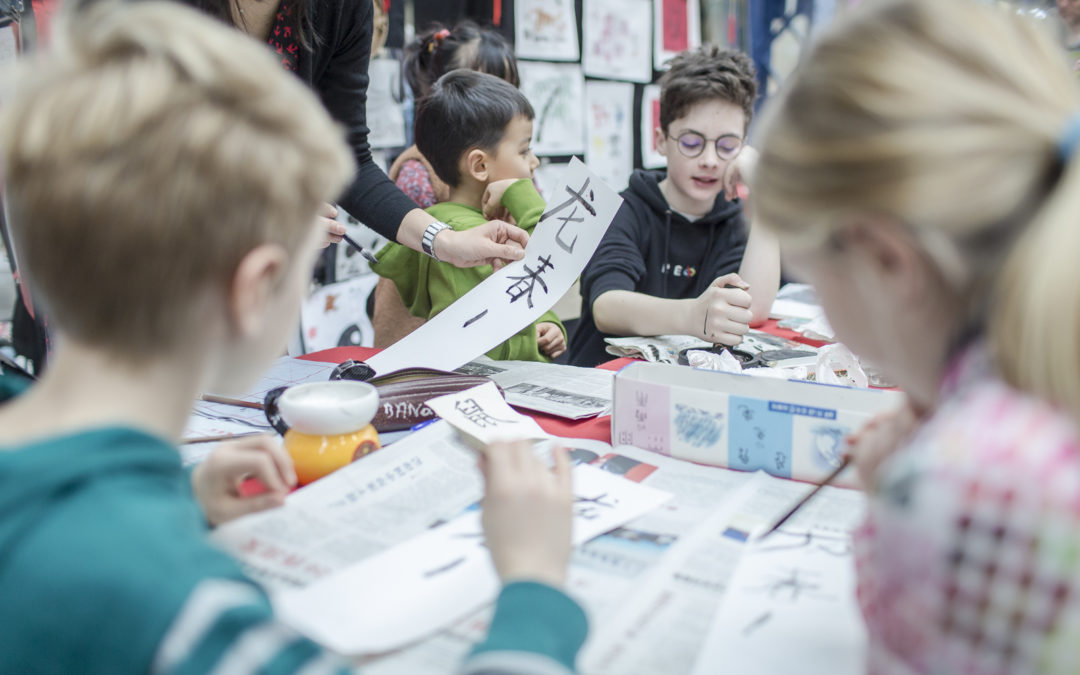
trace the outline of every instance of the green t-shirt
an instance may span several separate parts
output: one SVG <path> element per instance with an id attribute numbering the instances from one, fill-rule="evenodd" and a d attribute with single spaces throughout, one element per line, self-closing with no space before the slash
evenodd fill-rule
<path id="1" fill-rule="evenodd" d="M 481 283 L 494 272 L 490 265 L 464 269 L 458 268 L 448 263 L 440 263 L 423 254 L 396 243 L 390 243 L 378 253 L 379 263 L 371 267 L 377 274 L 394 282 L 405 306 L 415 316 L 430 319 Z M 553 311 L 547 311 L 536 321 L 487 353 L 488 357 L 499 360 L 551 361 L 539 349 L 536 336 L 536 324 L 548 322 L 558 325 L 565 335 L 565 329 Z M 523 179 L 512 184 L 504 193 L 502 202 L 520 226 L 531 234 L 544 210 L 545 204 L 530 180 Z M 478 208 L 454 202 L 443 202 L 425 209 L 430 214 L 460 232 L 484 224 L 487 220 Z"/>

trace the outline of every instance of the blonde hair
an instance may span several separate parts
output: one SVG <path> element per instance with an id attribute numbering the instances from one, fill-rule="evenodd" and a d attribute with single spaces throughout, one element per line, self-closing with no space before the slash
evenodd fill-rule
<path id="1" fill-rule="evenodd" d="M 23 68 L 15 98 L 0 119 L 5 195 L 9 202 L 14 242 L 21 266 L 48 309 L 50 321 L 77 340 L 139 358 L 174 345 L 186 325 L 196 322 L 195 298 L 211 284 L 225 289 L 241 258 L 259 244 L 273 242 L 294 251 L 310 232 L 319 204 L 334 198 L 355 170 L 341 131 L 307 89 L 279 66 L 264 45 L 176 3 L 150 2 L 98 6 L 67 17 L 49 50 Z"/>
<path id="2" fill-rule="evenodd" d="M 1072 259 L 1080 241 L 1080 162 L 1061 163 L 1058 139 L 1080 107 L 1080 93 L 1058 47 L 1036 25 L 1005 10 L 966 0 L 884 0 L 855 11 L 820 40 L 778 100 L 766 111 L 758 137 L 764 139 L 753 192 L 755 213 L 791 245 L 821 245 L 856 216 L 883 216 L 908 225 L 951 290 L 970 310 L 961 322 L 990 325 L 990 340 L 1002 371 L 1011 383 L 1080 412 L 1080 287 Z"/>

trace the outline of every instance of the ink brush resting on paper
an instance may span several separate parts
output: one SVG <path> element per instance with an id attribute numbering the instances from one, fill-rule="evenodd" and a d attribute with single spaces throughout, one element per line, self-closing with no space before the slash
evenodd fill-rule
<path id="1" fill-rule="evenodd" d="M 764 533 L 757 539 L 759 540 L 766 538 L 781 527 L 824 488 L 829 485 L 848 467 L 851 462 L 851 455 L 846 455 L 843 459 L 838 467 L 819 484 L 798 502 L 784 515 L 778 520 Z"/>
<path id="2" fill-rule="evenodd" d="M 263 410 L 265 406 L 261 403 L 213 395 L 211 394 L 205 394 L 201 396 L 201 400 L 205 402 L 221 404 L 258 410 Z"/>

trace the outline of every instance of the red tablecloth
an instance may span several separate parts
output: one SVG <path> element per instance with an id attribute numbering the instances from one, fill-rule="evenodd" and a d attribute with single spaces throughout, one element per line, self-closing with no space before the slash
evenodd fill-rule
<path id="1" fill-rule="evenodd" d="M 611 417 L 607 416 L 574 421 L 530 411 L 523 411 L 533 417 L 544 430 L 553 435 L 568 438 L 584 438 L 611 443 Z M 375 348 L 359 347 L 338 347 L 308 354 L 300 358 L 316 361 L 339 363 L 348 359 L 365 360 L 381 351 Z M 769 320 L 759 329 L 777 336 L 794 340 L 817 347 L 826 343 L 808 339 L 793 331 L 778 328 L 776 320 Z M 629 358 L 620 358 L 601 364 L 598 368 L 616 371 L 634 361 Z"/>

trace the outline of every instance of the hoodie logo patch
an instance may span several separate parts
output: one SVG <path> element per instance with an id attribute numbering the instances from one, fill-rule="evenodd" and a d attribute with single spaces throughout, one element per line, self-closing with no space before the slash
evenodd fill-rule
<path id="1" fill-rule="evenodd" d="M 662 266 L 661 274 L 666 274 L 670 273 L 672 276 L 682 278 L 692 278 L 696 276 L 697 272 L 696 268 L 691 266 L 675 265 L 673 266 L 667 263 Z"/>

